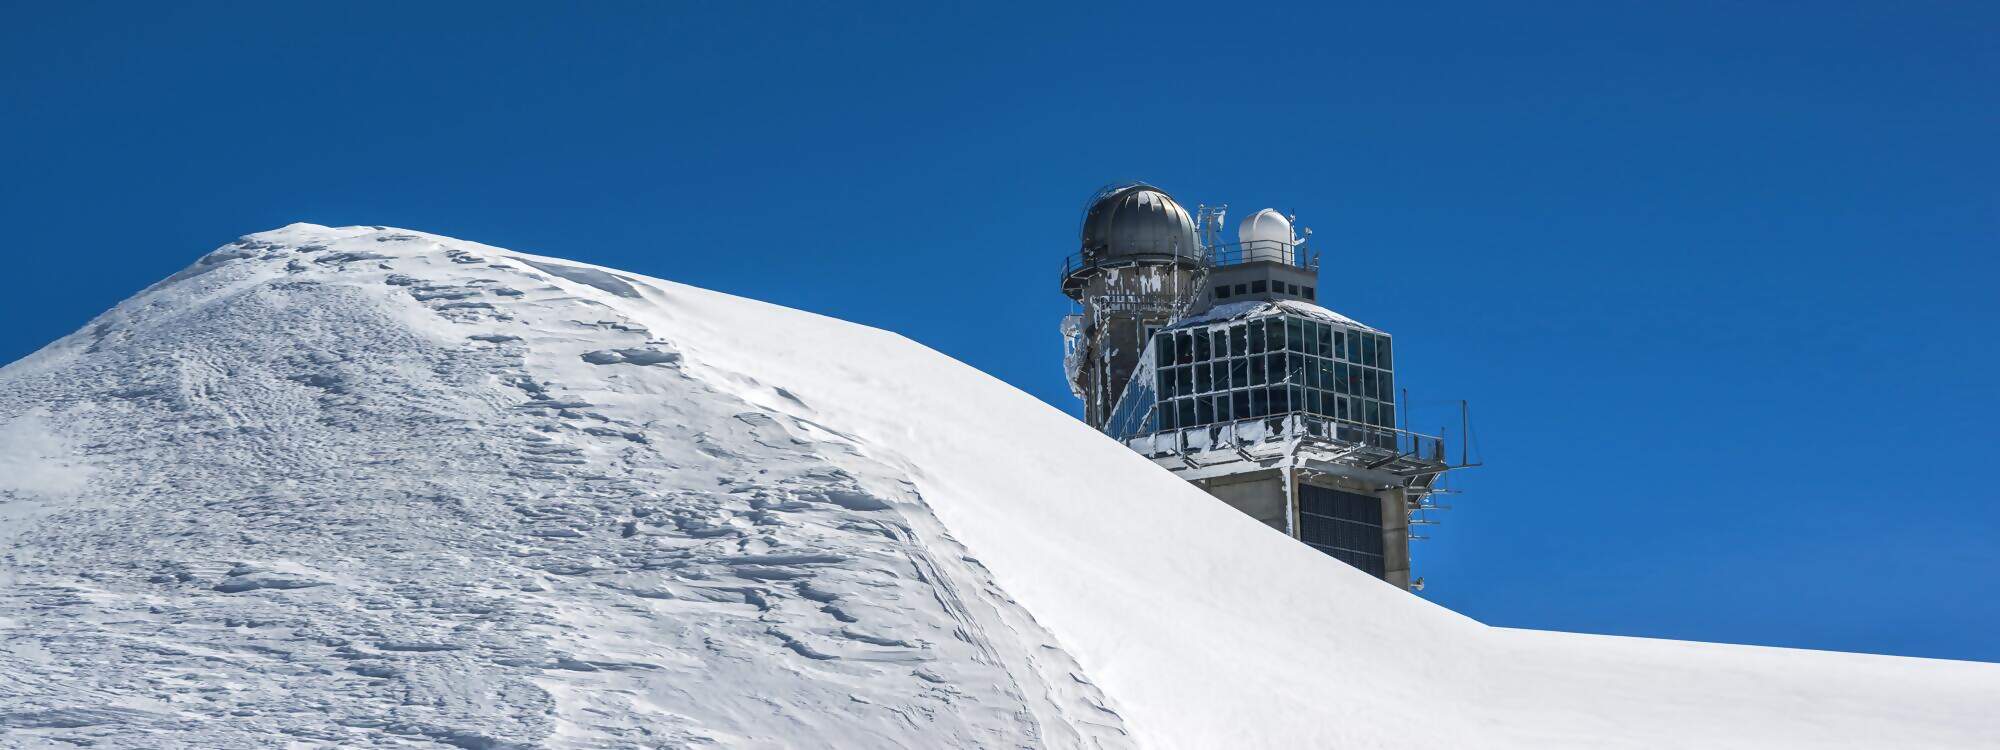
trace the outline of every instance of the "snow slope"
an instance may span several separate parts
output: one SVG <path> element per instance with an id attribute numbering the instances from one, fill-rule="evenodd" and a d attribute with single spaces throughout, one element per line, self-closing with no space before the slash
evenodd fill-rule
<path id="1" fill-rule="evenodd" d="M 2000 665 L 1492 629 L 1387 586 L 1268 530 L 1024 393 L 894 334 L 627 273 L 398 229 L 296 225 L 239 239 L 0 374 L 0 746 L 128 747 L 419 746 L 496 747 L 1989 747 L 2000 745 Z"/>

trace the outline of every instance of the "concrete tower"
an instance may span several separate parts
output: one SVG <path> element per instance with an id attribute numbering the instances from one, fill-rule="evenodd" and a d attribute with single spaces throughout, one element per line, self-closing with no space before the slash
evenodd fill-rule
<path id="1" fill-rule="evenodd" d="M 1183 312 L 1197 294 L 1199 276 L 1205 268 L 1195 226 L 1187 211 L 1161 190 L 1140 182 L 1105 187 L 1093 198 L 1086 209 L 1080 233 L 1080 249 L 1066 259 L 1062 276 L 1062 292 L 1079 305 L 1081 311 L 1065 318 L 1066 360 L 1072 391 L 1084 401 L 1084 421 L 1100 429 L 1129 380 L 1151 335 Z"/>
<path id="2" fill-rule="evenodd" d="M 1073 319 L 1072 372 L 1091 424 L 1253 518 L 1398 587 L 1411 587 L 1409 543 L 1413 524 L 1426 524 L 1441 477 L 1452 468 L 1445 439 L 1399 429 L 1393 339 L 1385 333 L 1320 305 L 1319 259 L 1295 233 L 1291 218 L 1266 208 L 1241 223 L 1235 244 L 1213 241 L 1221 209 L 1203 209 L 1200 235 L 1208 239 L 1191 265 L 1178 253 L 1156 253 L 1148 266 L 1131 259 L 1109 267 L 1074 261 L 1064 269 L 1064 291 L 1085 306 Z M 1086 219 L 1084 258 L 1089 258 L 1099 207 L 1130 193 L 1108 192 L 1093 205 Z M 1107 304 L 1106 298 L 1144 300 L 1143 313 Z M 1193 225 L 1161 220 L 1178 238 L 1195 236 Z M 1190 294 L 1168 293 L 1184 282 L 1195 286 Z M 1128 276 L 1107 278 L 1113 269 L 1133 269 Z M 1186 213 L 1160 210 L 1185 222 Z M 1099 250 L 1099 259 L 1125 257 Z M 1094 399 L 1111 404 L 1101 412 Z"/>

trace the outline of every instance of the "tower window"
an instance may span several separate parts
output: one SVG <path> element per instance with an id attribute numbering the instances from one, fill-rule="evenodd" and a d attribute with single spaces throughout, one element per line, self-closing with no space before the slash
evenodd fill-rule
<path id="1" fill-rule="evenodd" d="M 1248 288 L 1246 284 L 1239 283 L 1234 286 L 1234 294 L 1240 296 L 1248 293 Z"/>
<path id="2" fill-rule="evenodd" d="M 1302 294 L 1301 296 L 1308 300 L 1315 300 L 1315 288 L 1311 286 L 1302 287 Z"/>
<path id="3" fill-rule="evenodd" d="M 1386 573 L 1382 502 L 1376 497 L 1302 484 L 1299 488 L 1300 540 L 1374 576 L 1383 577 Z"/>
<path id="4" fill-rule="evenodd" d="M 1215 298 L 1219 300 L 1230 298 L 1230 285 L 1222 285 L 1215 288 Z"/>
<path id="5" fill-rule="evenodd" d="M 1300 287 L 1295 284 L 1286 284 L 1286 292 L 1293 296 L 1298 296 L 1300 292 Z"/>
<path id="6" fill-rule="evenodd" d="M 1250 292 L 1254 294 L 1259 293 L 1264 293 L 1267 288 L 1267 282 L 1263 280 L 1258 280 L 1250 283 Z"/>

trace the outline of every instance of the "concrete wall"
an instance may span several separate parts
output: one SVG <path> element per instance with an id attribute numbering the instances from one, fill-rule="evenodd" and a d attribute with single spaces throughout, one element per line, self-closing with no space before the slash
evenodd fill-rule
<path id="1" fill-rule="evenodd" d="M 1287 507 L 1284 483 L 1287 479 L 1277 469 L 1200 481 L 1195 483 L 1228 505 L 1282 532 L 1287 530 Z"/>
<path id="2" fill-rule="evenodd" d="M 1404 488 L 1397 487 L 1378 493 L 1383 503 L 1385 566 L 1385 581 L 1404 589 L 1409 588 L 1411 577 L 1411 561 L 1409 547 L 1407 496 Z"/>
<path id="3" fill-rule="evenodd" d="M 1243 474 L 1194 481 L 1195 484 L 1226 504 L 1279 531 L 1288 531 L 1287 514 L 1297 512 L 1296 507 L 1288 507 L 1286 483 L 1300 481 L 1289 470 L 1267 469 Z M 1377 498 L 1382 504 L 1385 581 L 1406 590 L 1409 585 L 1411 568 L 1405 490 L 1399 486 L 1384 490 L 1377 486 L 1343 478 L 1317 475 L 1311 484 Z M 1293 517 L 1288 528 L 1299 528 L 1298 518 Z"/>
<path id="4" fill-rule="evenodd" d="M 1261 261 L 1213 269 L 1201 292 L 1196 310 L 1207 310 L 1219 301 L 1228 303 L 1250 300 L 1304 299 L 1286 293 L 1281 289 L 1272 292 L 1270 285 L 1287 283 L 1307 287 L 1318 287 L 1318 272 L 1281 263 Z M 1215 287 L 1224 286 L 1247 285 L 1255 281 L 1266 281 L 1266 292 L 1233 295 L 1224 300 L 1216 300 L 1214 293 Z M 1312 302 L 1320 304 L 1316 295 Z"/>

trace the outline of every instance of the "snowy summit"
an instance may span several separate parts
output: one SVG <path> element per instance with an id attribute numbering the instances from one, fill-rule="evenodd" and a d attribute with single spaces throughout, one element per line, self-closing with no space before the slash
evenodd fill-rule
<path id="1" fill-rule="evenodd" d="M 890 333 L 624 272 L 399 229 L 297 224 L 229 244 L 0 373 L 0 746 L 141 748 L 394 747 L 974 747 L 1815 748 L 2000 746 L 2000 665 L 1488 628 L 1402 591 L 1268 529 L 1069 416 L 963 364 Z"/>

